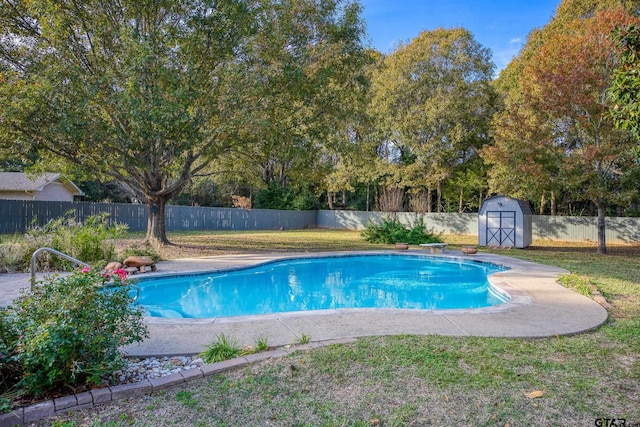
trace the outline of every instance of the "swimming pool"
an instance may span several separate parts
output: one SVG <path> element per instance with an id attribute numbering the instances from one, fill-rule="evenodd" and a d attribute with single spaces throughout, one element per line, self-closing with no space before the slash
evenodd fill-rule
<path id="1" fill-rule="evenodd" d="M 487 275 L 505 269 L 497 265 L 457 259 L 443 259 L 430 256 L 395 255 L 367 255 L 288 259 L 230 271 L 201 273 L 196 275 L 179 275 L 140 279 L 137 284 L 138 303 L 144 307 L 146 316 L 170 318 L 215 318 L 316 310 L 366 308 L 389 308 L 427 310 L 489 307 L 500 304 L 510 299 L 507 294 L 492 287 L 487 280 Z"/>

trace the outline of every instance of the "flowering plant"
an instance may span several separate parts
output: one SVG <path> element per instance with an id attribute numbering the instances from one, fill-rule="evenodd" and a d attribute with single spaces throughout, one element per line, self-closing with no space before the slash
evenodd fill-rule
<path id="1" fill-rule="evenodd" d="M 125 363 L 124 355 L 118 350 L 122 347 L 143 340 L 148 334 L 142 318 L 143 309 L 135 303 L 129 287 L 112 285 L 123 284 L 126 279 L 126 272 L 115 273 L 106 277 L 97 271 L 83 269 L 67 276 L 48 278 L 36 284 L 33 289 L 16 300 L 12 306 L 0 308 L 3 320 L 0 324 L 0 363 L 0 374 L 17 371 L 22 375 L 11 375 L 10 384 L 19 388 L 28 394 L 37 395 L 45 391 L 66 389 L 87 384 L 100 384 Z M 11 365 L 8 365 L 7 355 L 11 355 Z"/>
<path id="2" fill-rule="evenodd" d="M 105 279 L 106 283 L 100 283 L 103 285 L 109 284 L 113 284 L 126 285 L 127 283 L 128 274 L 126 270 L 121 268 L 115 270 L 110 273 L 102 273 L 101 276 Z M 80 271 L 85 274 L 91 273 L 92 271 L 90 267 L 85 267 Z"/>
<path id="3" fill-rule="evenodd" d="M 119 277 L 122 282 L 126 281 L 127 277 L 128 276 L 126 271 L 123 269 L 117 269 L 113 271 L 112 274 Z"/>

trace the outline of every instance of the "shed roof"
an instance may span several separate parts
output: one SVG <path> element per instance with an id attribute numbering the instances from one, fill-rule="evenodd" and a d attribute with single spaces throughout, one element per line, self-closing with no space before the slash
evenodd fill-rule
<path id="1" fill-rule="evenodd" d="M 0 191 L 42 191 L 43 188 L 50 183 L 57 182 L 64 184 L 74 195 L 83 195 L 84 193 L 71 181 L 62 176 L 60 173 L 46 173 L 36 176 L 30 176 L 24 173 L 18 172 L 0 172 Z"/>
<path id="2" fill-rule="evenodd" d="M 533 215 L 533 211 L 528 201 L 524 200 L 511 198 L 504 196 L 497 195 L 488 198 L 483 201 L 480 209 L 480 213 L 483 214 L 486 209 L 487 204 L 496 203 L 500 201 L 500 200 L 513 202 L 517 203 L 523 215 Z"/>

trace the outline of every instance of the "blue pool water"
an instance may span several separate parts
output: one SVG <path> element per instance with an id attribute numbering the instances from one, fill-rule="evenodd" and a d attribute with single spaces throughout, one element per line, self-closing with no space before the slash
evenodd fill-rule
<path id="1" fill-rule="evenodd" d="M 226 272 L 152 278 L 138 281 L 138 302 L 146 309 L 146 316 L 172 318 L 206 318 L 240 316 L 299 311 L 347 308 L 389 308 L 430 310 L 486 307 L 504 303 L 509 297 L 492 289 L 487 280 L 487 275 L 504 269 L 496 265 L 469 261 L 402 255 L 362 255 L 288 260 L 269 263 L 254 267 Z"/>

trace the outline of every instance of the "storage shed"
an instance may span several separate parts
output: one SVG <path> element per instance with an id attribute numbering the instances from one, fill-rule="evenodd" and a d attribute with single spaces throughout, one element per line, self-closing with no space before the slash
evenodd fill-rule
<path id="1" fill-rule="evenodd" d="M 514 199 L 502 196 L 493 196 L 483 201 L 479 211 L 478 224 L 478 234 L 479 246 L 511 247 L 520 248 L 524 248 L 530 246 L 532 242 L 532 209 L 528 202 L 522 200 Z"/>

